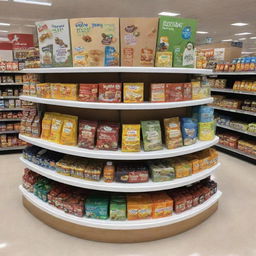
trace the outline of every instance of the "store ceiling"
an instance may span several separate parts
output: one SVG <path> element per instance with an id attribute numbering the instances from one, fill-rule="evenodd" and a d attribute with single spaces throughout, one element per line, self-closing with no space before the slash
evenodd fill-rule
<path id="1" fill-rule="evenodd" d="M 8 1 L 0 0 L 0 22 L 5 22 L 13 24 L 9 27 L 0 26 L 0 30 L 8 30 L 11 32 L 32 32 L 33 28 L 25 26 L 33 24 L 38 20 L 42 20 L 63 18 L 86 17 L 116 17 L 144 17 L 157 16 L 159 12 L 164 11 L 176 12 L 182 14 L 178 17 L 196 18 L 199 22 L 197 30 L 210 32 L 205 35 L 198 35 L 198 44 L 203 43 L 207 37 L 211 37 L 216 42 L 226 39 L 238 40 L 240 38 L 247 38 L 243 40 L 244 46 L 243 51 L 256 52 L 256 40 L 250 39 L 250 37 L 256 37 L 256 21 L 255 16 L 256 4 L 256 0 L 195 0 L 197 1 L 186 0 L 107 0 L 40 0 L 43 1 L 53 2 L 51 7 L 45 6 L 19 3 L 15 3 L 11 0 Z M 239 27 L 231 26 L 230 24 L 236 22 L 242 22 L 249 23 L 249 26 Z M 234 33 L 249 32 L 253 34 L 243 36 L 235 36 Z M 0 37 L 7 34 L 3 32 L 0 32 Z"/>

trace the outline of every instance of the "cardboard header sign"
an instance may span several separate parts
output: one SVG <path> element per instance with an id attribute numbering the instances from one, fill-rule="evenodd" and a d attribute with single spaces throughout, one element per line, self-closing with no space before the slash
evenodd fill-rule
<path id="1" fill-rule="evenodd" d="M 28 34 L 12 33 L 13 34 L 9 34 L 8 37 L 10 41 L 12 44 L 12 48 L 13 50 L 20 49 L 26 49 L 32 47 L 34 47 L 33 35 L 32 34 Z"/>

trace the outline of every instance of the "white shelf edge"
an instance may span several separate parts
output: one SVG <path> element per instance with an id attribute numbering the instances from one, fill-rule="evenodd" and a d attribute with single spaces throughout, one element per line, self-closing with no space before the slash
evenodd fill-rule
<path id="1" fill-rule="evenodd" d="M 14 146 L 12 147 L 7 147 L 1 148 L 0 146 L 0 152 L 5 151 L 19 150 L 23 150 L 26 146 Z"/>
<path id="2" fill-rule="evenodd" d="M 256 136 L 256 133 L 248 132 L 249 131 L 244 131 L 233 128 L 229 126 L 224 125 L 216 124 L 217 127 L 219 127 L 230 130 L 245 134 L 252 136 Z"/>
<path id="3" fill-rule="evenodd" d="M 143 151 L 139 152 L 121 152 L 120 150 L 116 151 L 98 150 L 92 150 L 81 148 L 74 146 L 68 146 L 50 142 L 38 138 L 34 138 L 19 134 L 19 138 L 31 144 L 44 148 L 55 151 L 72 155 L 90 158 L 100 159 L 123 160 L 141 160 L 158 159 L 179 156 L 184 155 L 202 150 L 210 147 L 218 143 L 219 138 L 216 135 L 213 140 L 209 141 L 199 141 L 192 145 L 169 150 L 165 148 L 163 150 L 146 152 Z"/>
<path id="4" fill-rule="evenodd" d="M 115 73 L 119 72 L 124 73 L 169 73 L 176 74 L 174 73 L 181 74 L 198 74 L 209 75 L 213 74 L 212 70 L 210 69 L 206 69 L 184 68 L 180 68 L 158 67 L 125 67 L 118 66 L 114 67 L 70 67 L 48 68 L 44 68 L 24 69 L 20 72 L 23 73 Z"/>
<path id="5" fill-rule="evenodd" d="M 5 109 L 0 109 L 0 111 L 3 111 L 1 112 L 6 111 L 21 111 L 24 109 L 20 108 L 3 108 Z"/>
<path id="6" fill-rule="evenodd" d="M 102 220 L 92 219 L 84 217 L 78 217 L 68 214 L 63 211 L 52 206 L 36 197 L 34 194 L 29 192 L 24 188 L 20 184 L 19 188 L 23 196 L 31 203 L 36 207 L 45 212 L 55 217 L 63 220 L 69 222 L 79 225 L 102 229 L 121 230 L 125 230 L 146 229 L 164 226 L 172 224 L 186 220 L 191 218 L 203 212 L 209 208 L 213 205 L 221 198 L 222 192 L 219 191 L 214 195 L 202 204 L 195 207 L 191 209 L 179 214 L 175 214 L 175 213 L 171 216 L 163 218 L 155 219 L 138 220 L 132 221 L 128 220 L 122 221 Z"/>
<path id="7" fill-rule="evenodd" d="M 0 83 L 0 86 L 11 85 L 23 85 L 23 83 Z"/>
<path id="8" fill-rule="evenodd" d="M 210 168 L 200 172 L 187 177 L 182 178 L 178 178 L 171 181 L 161 182 L 155 182 L 151 181 L 143 183 L 120 183 L 116 182 L 110 183 L 105 183 L 101 178 L 101 181 L 91 181 L 83 179 L 76 178 L 59 174 L 55 171 L 42 167 L 31 162 L 27 160 L 22 157 L 20 157 L 21 162 L 28 168 L 37 173 L 52 180 L 58 181 L 58 182 L 70 185 L 77 187 L 89 189 L 102 191 L 117 192 L 141 192 L 158 191 L 175 188 L 187 185 L 203 179 L 209 176 L 213 173 L 220 167 L 220 163 Z"/>
<path id="9" fill-rule="evenodd" d="M 44 104 L 63 106 L 70 107 L 80 108 L 99 109 L 105 109 L 126 110 L 130 110 L 163 109 L 167 109 L 183 107 L 199 105 L 212 103 L 213 102 L 213 98 L 211 97 L 203 99 L 198 100 L 194 100 L 174 102 L 152 103 L 148 102 L 138 103 L 112 103 L 94 102 L 90 102 L 72 101 L 68 100 L 48 99 L 24 95 L 19 97 L 22 100 L 27 101 Z"/>
<path id="10" fill-rule="evenodd" d="M 232 109 L 216 106 L 212 105 L 210 106 L 217 110 L 227 111 L 228 112 L 238 113 L 247 115 L 256 116 L 256 112 L 252 112 L 239 109 Z"/>
<path id="11" fill-rule="evenodd" d="M 215 72 L 213 71 L 212 75 L 256 75 L 256 72 Z"/>
<path id="12" fill-rule="evenodd" d="M 0 122 L 9 122 L 14 121 L 12 122 L 21 121 L 21 119 L 0 119 Z"/>
<path id="13" fill-rule="evenodd" d="M 1 69 L 0 74 L 8 73 L 7 74 L 11 73 L 15 74 L 16 73 L 22 73 L 21 70 L 11 71 L 6 71 L 8 70 L 4 71 L 2 71 Z"/>
<path id="14" fill-rule="evenodd" d="M 19 96 L 0 96 L 1 101 L 2 100 L 7 99 L 19 99 Z"/>
<path id="15" fill-rule="evenodd" d="M 251 155 L 244 152 L 238 149 L 232 148 L 221 144 L 217 144 L 216 147 L 219 147 L 235 153 L 239 154 L 252 159 L 255 160 L 256 160 L 256 156 Z"/>
<path id="16" fill-rule="evenodd" d="M 256 96 L 256 92 L 244 91 L 235 90 L 226 88 L 227 89 L 223 88 L 224 89 L 218 88 L 211 88 L 211 91 L 214 92 L 222 92 L 227 93 L 240 94 L 249 95 Z"/>
<path id="17" fill-rule="evenodd" d="M 20 132 L 18 131 L 13 130 L 11 131 L 0 131 L 0 134 L 15 134 Z"/>

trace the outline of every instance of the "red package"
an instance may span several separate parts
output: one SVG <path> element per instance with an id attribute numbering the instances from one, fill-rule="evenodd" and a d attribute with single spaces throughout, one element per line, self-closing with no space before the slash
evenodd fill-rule
<path id="1" fill-rule="evenodd" d="M 128 184 L 129 183 L 137 183 L 148 182 L 149 178 L 148 173 L 148 171 L 135 171 L 133 172 L 129 172 Z"/>
<path id="2" fill-rule="evenodd" d="M 96 147 L 101 150 L 117 150 L 118 148 L 119 129 L 119 124 L 113 123 L 102 123 L 98 126 L 97 133 L 97 142 Z"/>
<path id="3" fill-rule="evenodd" d="M 182 101 L 183 99 L 183 83 L 167 83 L 166 86 L 166 100 L 167 102 L 171 102 Z"/>
<path id="4" fill-rule="evenodd" d="M 79 122 L 79 133 L 78 142 L 78 146 L 82 148 L 93 149 L 95 144 L 95 137 L 97 126 L 97 122 L 95 121 L 91 121 L 83 120 Z"/>
<path id="5" fill-rule="evenodd" d="M 150 98 L 151 102 L 164 102 L 166 101 L 165 96 L 166 95 L 165 90 L 165 84 L 163 83 L 154 83 L 156 84 L 151 84 L 151 96 Z"/>
<path id="6" fill-rule="evenodd" d="M 191 83 L 184 83 L 183 86 L 183 100 L 191 100 L 192 98 L 192 87 Z"/>
<path id="7" fill-rule="evenodd" d="M 121 101 L 122 83 L 100 83 L 99 86 L 99 96 L 98 98 L 100 102 L 110 102 L 116 103 L 121 102 Z"/>
<path id="8" fill-rule="evenodd" d="M 80 84 L 79 89 L 79 101 L 90 102 L 96 102 L 98 98 L 98 84 Z"/>
<path id="9" fill-rule="evenodd" d="M 175 213 L 180 213 L 186 210 L 186 200 L 185 196 L 181 195 L 178 195 L 173 197 L 174 205 L 174 209 Z"/>

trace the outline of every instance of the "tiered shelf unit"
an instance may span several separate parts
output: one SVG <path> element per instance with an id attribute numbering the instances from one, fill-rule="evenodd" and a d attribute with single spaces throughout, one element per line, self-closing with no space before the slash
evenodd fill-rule
<path id="1" fill-rule="evenodd" d="M 221 192 L 219 191 L 204 203 L 181 214 L 174 214 L 169 217 L 158 219 L 152 219 L 133 221 L 117 221 L 88 219 L 85 217 L 81 218 L 69 215 L 43 202 L 20 186 L 24 206 L 34 215 L 50 226 L 69 234 L 86 239 L 107 242 L 138 242 L 155 240 L 173 235 L 189 229 L 201 223 L 216 211 Z M 118 104 L 94 103 L 45 99 L 28 96 L 21 96 L 20 99 L 43 104 L 47 111 L 55 110 L 73 114 L 89 115 L 88 119 L 96 114 L 97 118 L 118 118 L 120 122 L 133 122 L 134 118 L 139 118 L 143 115 L 154 118 L 162 119 L 162 117 L 185 115 L 191 106 L 212 103 L 212 98 L 174 103 L 148 103 L 128 104 L 122 103 Z M 192 74 L 198 74 L 207 75 L 213 73 L 208 70 L 164 68 L 120 67 L 93 67 L 91 68 L 62 68 L 40 69 L 23 70 L 24 73 L 36 73 L 43 74 L 44 80 L 64 82 L 62 76 L 68 74 L 72 76 L 73 82 L 86 80 L 88 74 L 95 81 L 103 81 L 117 79 L 121 82 L 125 82 L 131 76 L 133 82 L 145 79 L 151 82 L 151 77 L 157 81 L 162 82 L 161 77 L 165 75 L 165 79 L 171 82 L 180 80 L 184 81 L 189 80 Z M 26 167 L 48 178 L 59 182 L 77 187 L 101 191 L 118 192 L 142 192 L 159 191 L 184 186 L 203 179 L 214 173 L 219 168 L 220 163 L 213 167 L 191 176 L 166 182 L 152 182 L 132 184 L 118 183 L 109 183 L 88 181 L 62 175 L 33 163 L 21 157 L 20 159 Z M 31 144 L 55 151 L 78 156 L 98 159 L 121 160 L 131 161 L 136 160 L 142 160 L 159 159 L 183 155 L 202 150 L 218 144 L 218 136 L 211 141 L 199 141 L 193 145 L 172 150 L 164 149 L 159 151 L 130 153 L 117 151 L 88 150 L 72 146 L 68 146 L 51 143 L 41 139 L 20 135 L 21 139 Z M 93 73 L 99 73 L 96 77 Z"/>

